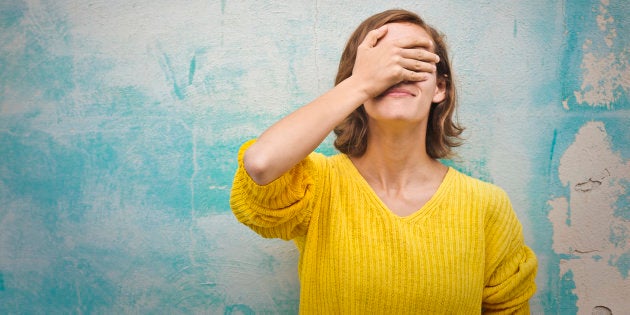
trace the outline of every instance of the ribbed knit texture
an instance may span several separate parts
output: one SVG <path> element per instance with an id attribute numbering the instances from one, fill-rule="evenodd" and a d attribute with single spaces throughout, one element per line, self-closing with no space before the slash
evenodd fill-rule
<path id="1" fill-rule="evenodd" d="M 293 239 L 300 251 L 299 272 L 301 285 L 300 314 L 430 314 L 529 313 L 528 299 L 535 293 L 536 256 L 524 243 L 521 226 L 504 191 L 495 186 L 464 175 L 451 168 L 435 194 L 421 209 L 408 217 L 399 217 L 387 208 L 359 173 L 347 156 L 341 154 L 329 157 L 313 153 L 280 178 L 263 187 L 254 183 L 243 167 L 242 156 L 251 141 L 241 147 L 238 158 L 239 164 L 231 194 L 231 207 L 237 219 L 264 237 L 272 238 Z"/>

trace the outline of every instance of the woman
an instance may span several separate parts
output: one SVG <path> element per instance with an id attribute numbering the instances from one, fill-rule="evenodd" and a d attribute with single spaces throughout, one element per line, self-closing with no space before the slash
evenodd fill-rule
<path id="1" fill-rule="evenodd" d="M 524 243 L 520 224 L 504 191 L 493 185 L 476 180 L 443 165 L 437 159 L 449 156 L 462 130 L 452 119 L 456 96 L 446 49 L 442 36 L 415 14 L 404 10 L 389 10 L 370 17 L 360 25 L 350 38 L 341 59 L 335 87 L 318 98 L 275 123 L 258 138 L 243 145 L 238 155 L 239 167 L 236 173 L 231 198 L 231 206 L 237 218 L 262 236 L 294 240 L 299 249 L 300 313 L 419 314 L 529 313 L 528 301 L 535 291 L 536 256 Z M 333 129 L 337 137 L 335 145 L 341 154 L 329 157 L 312 152 Z"/>

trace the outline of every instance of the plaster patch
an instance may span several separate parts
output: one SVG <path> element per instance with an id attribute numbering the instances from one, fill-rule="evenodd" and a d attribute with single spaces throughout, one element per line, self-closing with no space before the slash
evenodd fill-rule
<path id="1" fill-rule="evenodd" d="M 568 196 L 560 196 L 548 202 L 552 209 L 548 216 L 553 226 L 553 250 L 561 256 L 560 267 L 560 277 L 571 271 L 575 285 L 574 293 L 578 296 L 578 314 L 588 314 L 599 306 L 609 308 L 614 314 L 628 309 L 627 293 L 630 288 L 630 280 L 627 276 L 628 259 L 630 250 L 626 245 L 630 222 L 615 215 L 616 201 L 625 195 L 627 183 L 630 178 L 630 161 L 624 161 L 621 156 L 613 151 L 604 124 L 600 122 L 589 122 L 579 130 L 572 145 L 567 149 L 561 158 L 558 173 L 562 184 L 568 188 Z"/>

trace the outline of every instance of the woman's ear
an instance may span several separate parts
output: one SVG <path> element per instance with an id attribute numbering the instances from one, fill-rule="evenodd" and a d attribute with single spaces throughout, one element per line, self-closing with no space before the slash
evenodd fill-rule
<path id="1" fill-rule="evenodd" d="M 437 83 L 435 89 L 434 95 L 432 101 L 434 103 L 439 103 L 443 101 L 446 97 L 446 80 L 440 76 L 439 78 L 438 76 Z"/>

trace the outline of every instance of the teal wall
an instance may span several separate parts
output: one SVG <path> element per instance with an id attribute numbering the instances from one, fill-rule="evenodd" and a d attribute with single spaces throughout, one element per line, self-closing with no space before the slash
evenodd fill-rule
<path id="1" fill-rule="evenodd" d="M 447 162 L 465 172 L 500 185 L 509 193 L 525 229 L 526 240 L 539 256 L 538 292 L 531 304 L 535 313 L 568 314 L 610 310 L 616 314 L 630 310 L 630 186 L 630 3 L 622 0 L 582 1 L 413 1 L 371 2 L 187 1 L 18 0 L 0 2 L 0 314 L 210 313 L 214 314 L 295 313 L 298 305 L 297 252 L 292 243 L 262 239 L 234 220 L 228 202 L 237 148 L 282 116 L 331 88 L 341 50 L 352 29 L 367 16 L 393 6 L 414 10 L 447 34 L 461 95 L 459 115 L 468 139 L 457 160 Z M 319 149 L 332 154 L 329 139 Z"/>

